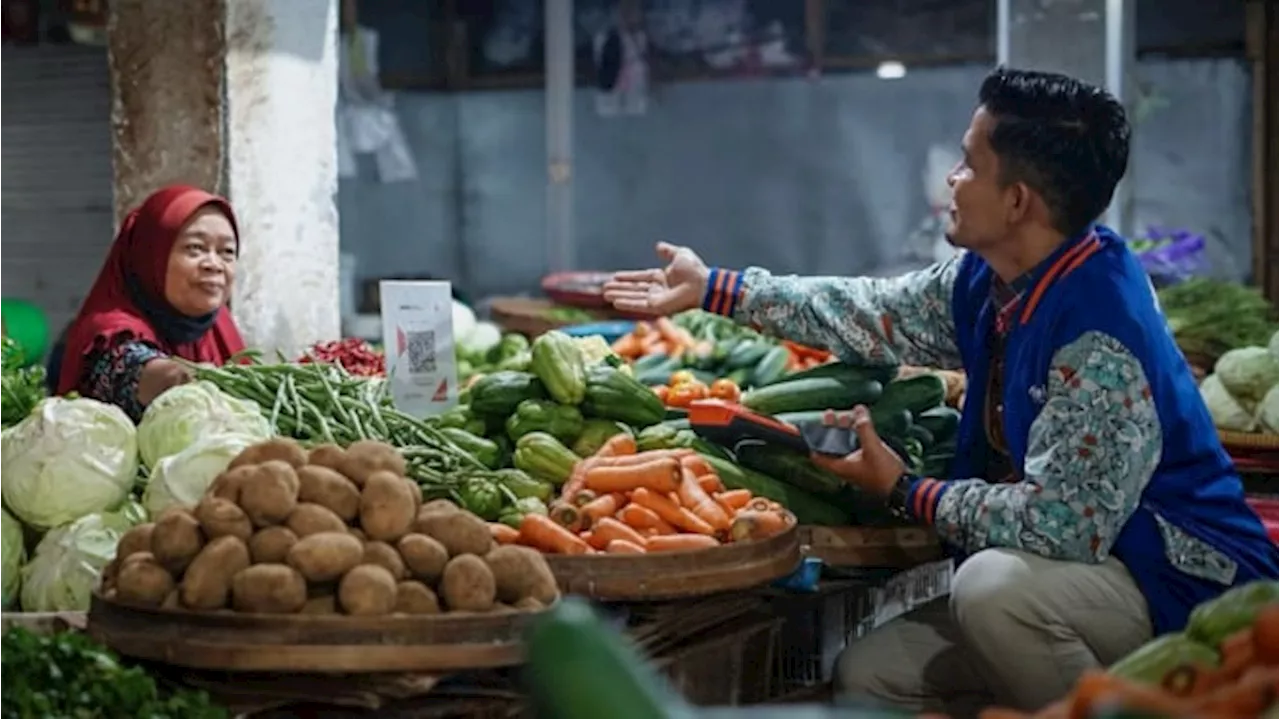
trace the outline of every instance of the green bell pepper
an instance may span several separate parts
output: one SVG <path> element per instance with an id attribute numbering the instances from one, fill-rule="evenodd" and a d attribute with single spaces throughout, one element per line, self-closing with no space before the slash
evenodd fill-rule
<path id="1" fill-rule="evenodd" d="M 563 442 L 571 442 L 582 432 L 584 423 L 582 415 L 576 407 L 558 404 L 550 401 L 530 399 L 520 402 L 515 411 L 507 420 L 505 425 L 508 435 L 515 440 L 531 432 L 545 432 Z"/>
<path id="2" fill-rule="evenodd" d="M 515 503 L 504 508 L 500 514 L 497 521 L 515 528 L 519 528 L 521 521 L 526 514 L 538 514 L 546 516 L 549 510 L 544 502 L 535 497 L 526 497 L 518 499 Z"/>
<path id="3" fill-rule="evenodd" d="M 554 487 L 548 482 L 531 477 L 524 471 L 517 469 L 504 469 L 494 473 L 494 479 L 518 499 L 529 498 L 535 498 L 543 502 L 550 501 L 554 492 Z"/>
<path id="4" fill-rule="evenodd" d="M 613 420 L 594 418 L 585 421 L 581 432 L 576 441 L 572 444 L 571 449 L 580 456 L 585 457 L 593 455 L 611 438 L 616 435 L 625 433 L 630 435 L 631 429 L 624 424 Z"/>
<path id="5" fill-rule="evenodd" d="M 497 484 L 484 478 L 474 477 L 465 481 L 459 491 L 459 497 L 464 509 L 487 521 L 497 520 L 502 511 L 504 503 L 503 495 Z"/>
<path id="6" fill-rule="evenodd" d="M 469 454 L 489 469 L 497 469 L 502 465 L 503 456 L 499 446 L 490 440 L 462 429 L 451 427 L 445 427 L 440 430 L 453 444 Z"/>

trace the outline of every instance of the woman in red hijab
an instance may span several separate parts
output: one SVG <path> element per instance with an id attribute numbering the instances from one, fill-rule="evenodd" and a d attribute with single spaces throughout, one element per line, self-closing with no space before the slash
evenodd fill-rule
<path id="1" fill-rule="evenodd" d="M 245 347 L 227 307 L 233 284 L 239 247 L 238 230 L 233 212 L 227 200 L 194 187 L 174 185 L 155 192 L 125 218 L 104 265 L 67 334 L 66 345 L 57 375 L 57 394 L 77 393 L 119 406 L 137 422 L 146 406 L 165 389 L 191 380 L 188 371 L 172 357 L 220 365 Z"/>

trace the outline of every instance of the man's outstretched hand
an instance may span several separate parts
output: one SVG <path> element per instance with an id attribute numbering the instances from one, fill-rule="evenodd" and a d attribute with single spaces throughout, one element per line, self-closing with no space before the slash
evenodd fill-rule
<path id="1" fill-rule="evenodd" d="M 617 272 L 604 286 L 604 298 L 620 311 L 653 315 L 670 315 L 683 311 L 700 307 L 705 293 L 710 270 L 694 251 L 688 248 L 661 242 L 656 245 L 657 254 L 665 264 L 665 268 Z"/>

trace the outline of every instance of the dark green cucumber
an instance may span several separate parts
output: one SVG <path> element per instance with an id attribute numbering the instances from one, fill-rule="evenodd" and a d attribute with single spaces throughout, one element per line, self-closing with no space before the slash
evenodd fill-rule
<path id="1" fill-rule="evenodd" d="M 953 438 L 957 432 L 961 416 L 960 412 L 948 406 L 937 406 L 916 414 L 913 418 L 914 424 L 924 427 L 932 434 L 935 442 L 941 442 Z"/>
<path id="2" fill-rule="evenodd" d="M 638 364 L 633 367 L 633 374 L 637 381 L 646 386 L 667 385 L 672 374 L 683 367 L 682 361 L 678 358 L 673 358 L 660 355 L 656 355 L 661 360 L 655 363 L 649 364 L 642 368 Z M 655 355 L 651 355 L 641 359 L 646 359 Z"/>
<path id="3" fill-rule="evenodd" d="M 726 357 L 724 363 L 728 369 L 753 369 L 760 361 L 775 345 L 767 340 L 759 339 L 752 340 L 744 339 L 736 344 Z"/>
<path id="4" fill-rule="evenodd" d="M 909 436 L 909 431 L 912 424 L 912 414 L 908 411 L 877 403 L 871 407 L 870 413 L 872 421 L 878 433 L 883 437 L 905 438 Z"/>
<path id="5" fill-rule="evenodd" d="M 736 456 L 740 465 L 791 485 L 805 491 L 823 495 L 830 495 L 838 492 L 847 484 L 839 477 L 818 467 L 804 454 L 782 447 L 760 443 L 745 443 L 736 448 Z"/>
<path id="6" fill-rule="evenodd" d="M 920 474 L 923 476 L 942 479 L 949 478 L 949 469 L 955 455 L 949 453 L 942 453 L 930 452 L 925 456 L 920 468 Z"/>
<path id="7" fill-rule="evenodd" d="M 739 465 L 713 453 L 699 451 L 716 472 L 728 489 L 749 489 L 754 495 L 766 497 L 778 502 L 792 512 L 800 524 L 826 526 L 846 526 L 851 518 L 847 510 L 833 502 L 828 502 L 820 497 Z"/>
<path id="8" fill-rule="evenodd" d="M 919 442 L 926 451 L 934 445 L 935 441 L 933 434 L 926 428 L 913 422 L 907 429 L 906 436 L 915 438 Z"/>
<path id="9" fill-rule="evenodd" d="M 890 383 L 898 376 L 898 366 L 857 366 L 836 362 L 830 362 L 784 376 L 780 381 L 791 381 L 800 379 L 821 378 L 832 378 L 851 384 L 864 383 L 870 381 L 875 381 L 884 385 Z"/>
<path id="10" fill-rule="evenodd" d="M 877 403 L 877 407 L 882 407 L 886 410 L 904 410 L 914 415 L 944 404 L 946 393 L 945 382 L 934 373 L 926 373 L 912 377 L 893 381 L 887 385 Z"/>
<path id="11" fill-rule="evenodd" d="M 775 346 L 768 350 L 755 366 L 751 380 L 753 386 L 764 386 L 776 382 L 786 374 L 786 366 L 790 356 L 789 350 L 782 346 Z"/>
<path id="12" fill-rule="evenodd" d="M 859 404 L 872 405 L 880 398 L 883 388 L 879 382 L 869 381 L 858 384 L 848 384 L 832 378 L 813 378 L 781 382 L 751 390 L 743 396 L 742 404 L 756 412 L 767 414 L 787 413 L 831 408 L 841 410 L 849 409 Z"/>

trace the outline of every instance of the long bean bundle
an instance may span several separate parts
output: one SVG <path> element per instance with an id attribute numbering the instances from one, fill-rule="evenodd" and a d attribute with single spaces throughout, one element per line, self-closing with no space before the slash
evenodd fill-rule
<path id="1" fill-rule="evenodd" d="M 267 364 L 252 362 L 248 364 L 228 364 L 222 367 L 192 366 L 197 379 L 213 382 L 224 393 L 257 403 L 276 434 L 292 437 L 306 444 L 334 443 L 344 447 L 358 440 L 379 440 L 400 448 L 408 463 L 410 475 L 422 486 L 447 492 L 465 475 L 484 471 L 485 467 L 475 458 L 455 444 L 431 422 L 413 417 L 392 407 L 385 380 L 352 375 L 340 366 L 320 363 L 294 364 Z"/>

